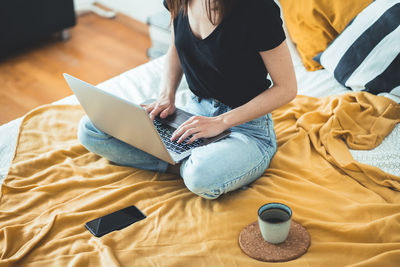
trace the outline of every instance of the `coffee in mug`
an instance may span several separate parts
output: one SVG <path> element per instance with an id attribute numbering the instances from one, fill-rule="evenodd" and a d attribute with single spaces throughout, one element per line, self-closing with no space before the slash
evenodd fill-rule
<path id="1" fill-rule="evenodd" d="M 269 203 L 260 207 L 258 211 L 258 217 L 259 227 L 264 240 L 270 243 L 274 244 L 278 244 L 284 242 L 288 236 L 291 224 L 292 211 L 287 205 L 280 203 Z"/>

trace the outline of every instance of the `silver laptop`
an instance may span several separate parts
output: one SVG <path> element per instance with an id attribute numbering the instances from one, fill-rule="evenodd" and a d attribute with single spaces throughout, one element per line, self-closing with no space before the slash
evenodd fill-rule
<path id="1" fill-rule="evenodd" d="M 199 146 L 203 146 L 221 139 L 229 135 L 230 131 L 228 130 L 212 138 L 200 139 L 191 144 L 187 144 L 187 139 L 180 144 L 170 141 L 170 137 L 178 126 L 194 115 L 177 108 L 175 114 L 168 116 L 166 119 L 156 118 L 153 122 L 144 108 L 136 104 L 123 99 L 65 73 L 64 78 L 76 96 L 78 100 L 90 119 L 97 128 L 110 135 L 171 164 L 178 163 L 190 155 L 192 150 Z"/>

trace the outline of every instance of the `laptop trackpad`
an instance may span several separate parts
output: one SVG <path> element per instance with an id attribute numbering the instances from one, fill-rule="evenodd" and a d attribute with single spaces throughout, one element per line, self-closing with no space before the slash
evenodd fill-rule
<path id="1" fill-rule="evenodd" d="M 164 123 L 171 126 L 175 128 L 177 128 L 183 123 L 189 119 L 190 117 L 195 116 L 182 110 L 177 108 L 174 114 L 170 115 L 163 119 L 159 118 L 159 115 L 157 118 Z"/>
<path id="2" fill-rule="evenodd" d="M 172 114 L 163 119 L 162 119 L 158 116 L 157 115 L 157 119 L 162 122 L 175 128 L 177 128 L 183 123 L 191 117 L 194 116 L 194 115 L 183 110 L 178 108 L 176 108 L 176 111 Z M 142 103 L 145 104 L 149 104 L 157 100 L 153 99 L 149 99 Z"/>

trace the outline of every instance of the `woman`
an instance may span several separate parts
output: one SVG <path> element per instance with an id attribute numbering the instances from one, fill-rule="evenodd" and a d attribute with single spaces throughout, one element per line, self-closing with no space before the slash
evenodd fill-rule
<path id="1" fill-rule="evenodd" d="M 291 59 L 286 43 L 278 6 L 271 0 L 164 0 L 164 5 L 170 10 L 172 19 L 172 40 L 167 55 L 162 81 L 162 91 L 157 100 L 145 107 L 152 119 L 159 115 L 162 119 L 175 112 L 175 93 L 184 73 L 193 96 L 185 109 L 196 115 L 181 125 L 173 134 L 172 140 L 179 143 L 188 138 L 190 143 L 198 139 L 216 136 L 227 129 L 231 129 L 231 134 L 222 140 L 193 150 L 192 154 L 179 165 L 173 166 L 146 153 L 124 143 L 98 130 L 86 117 L 82 119 L 79 129 L 79 138 L 85 147 L 117 164 L 161 172 L 178 172 L 184 180 L 186 186 L 194 193 L 208 199 L 214 199 L 227 192 L 246 186 L 261 176 L 267 168 L 276 151 L 277 143 L 270 112 L 289 102 L 296 96 L 297 90 L 296 80 Z M 267 77 L 268 72 L 274 84 Z"/>

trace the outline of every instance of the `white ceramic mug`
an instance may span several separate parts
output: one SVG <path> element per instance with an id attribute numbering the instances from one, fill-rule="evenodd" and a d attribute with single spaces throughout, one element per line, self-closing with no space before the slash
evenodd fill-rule
<path id="1" fill-rule="evenodd" d="M 280 203 L 268 203 L 260 207 L 258 211 L 258 217 L 259 227 L 264 240 L 270 243 L 274 244 L 278 244 L 284 242 L 287 238 L 290 229 L 291 223 L 292 211 L 287 205 Z"/>

